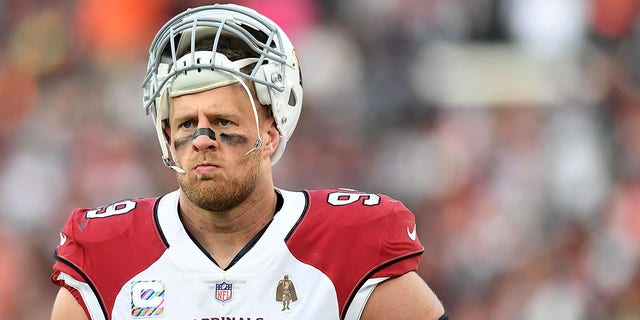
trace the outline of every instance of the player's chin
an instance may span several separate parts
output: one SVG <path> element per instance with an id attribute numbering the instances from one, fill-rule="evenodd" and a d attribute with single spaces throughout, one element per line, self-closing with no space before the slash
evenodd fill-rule
<path id="1" fill-rule="evenodd" d="M 187 174 L 178 177 L 179 184 L 186 186 L 190 186 L 194 188 L 207 188 L 214 187 L 221 183 L 224 180 L 220 173 L 199 173 L 192 170 L 187 172 Z"/>
<path id="2" fill-rule="evenodd" d="M 219 183 L 222 179 L 221 174 L 219 173 L 195 173 L 194 176 L 194 180 L 198 183 L 204 183 L 208 184 L 213 183 Z"/>

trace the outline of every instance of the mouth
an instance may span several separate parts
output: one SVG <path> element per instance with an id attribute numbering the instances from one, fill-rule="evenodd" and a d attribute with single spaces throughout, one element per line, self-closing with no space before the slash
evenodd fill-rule
<path id="1" fill-rule="evenodd" d="M 208 163 L 202 163 L 197 165 L 192 169 L 196 172 L 196 173 L 204 175 L 205 174 L 210 174 L 220 170 L 220 166 L 214 164 Z"/>

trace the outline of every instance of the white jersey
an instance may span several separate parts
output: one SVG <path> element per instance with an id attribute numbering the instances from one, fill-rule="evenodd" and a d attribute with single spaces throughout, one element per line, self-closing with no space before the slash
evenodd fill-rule
<path id="1" fill-rule="evenodd" d="M 125 200 L 91 210 L 79 209 L 72 213 L 61 233 L 61 242 L 57 249 L 52 281 L 69 289 L 92 319 L 176 319 L 201 320 L 358 319 L 371 292 L 380 281 L 417 269 L 424 248 L 416 238 L 414 215 L 399 202 L 385 196 L 339 189 L 297 192 L 278 190 L 282 206 L 268 226 L 249 243 L 228 268 L 222 270 L 183 227 L 178 214 L 178 190 L 159 198 Z"/>

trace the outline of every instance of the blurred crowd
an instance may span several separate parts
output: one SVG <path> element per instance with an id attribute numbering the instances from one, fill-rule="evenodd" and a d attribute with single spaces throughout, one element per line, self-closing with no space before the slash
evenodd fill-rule
<path id="1" fill-rule="evenodd" d="M 287 31 L 297 48 L 303 68 L 305 99 L 301 120 L 282 160 L 274 167 L 276 185 L 291 190 L 344 187 L 384 193 L 403 201 L 416 215 L 419 236 L 426 250 L 419 272 L 442 299 L 452 319 L 618 319 L 640 319 L 640 30 L 637 0 L 237 0 L 271 17 Z M 145 72 L 148 47 L 157 29 L 170 17 L 186 8 L 211 2 L 166 0 L 0 0 L 0 235 L 0 320 L 47 318 L 57 289 L 48 281 L 59 231 L 72 208 L 104 205 L 123 198 L 152 197 L 177 188 L 172 171 L 163 167 L 152 125 L 141 107 L 141 83 Z"/>

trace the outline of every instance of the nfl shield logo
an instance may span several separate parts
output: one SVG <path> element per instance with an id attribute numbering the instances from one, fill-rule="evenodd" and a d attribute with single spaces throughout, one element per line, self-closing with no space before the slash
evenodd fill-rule
<path id="1" fill-rule="evenodd" d="M 232 285 L 231 283 L 221 282 L 223 283 L 219 283 L 215 284 L 216 288 L 215 292 L 215 296 L 216 300 L 217 300 L 224 303 L 224 302 L 229 301 L 232 297 Z"/>

